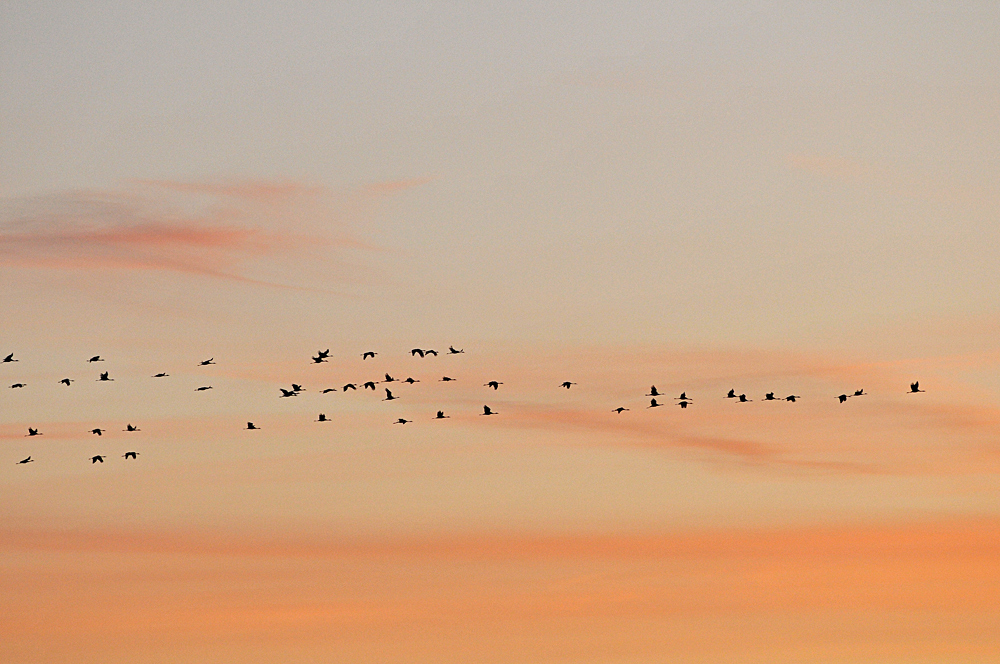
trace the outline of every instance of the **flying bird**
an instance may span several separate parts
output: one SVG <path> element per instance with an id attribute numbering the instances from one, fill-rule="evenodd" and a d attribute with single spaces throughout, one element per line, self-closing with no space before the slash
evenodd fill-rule
<path id="1" fill-rule="evenodd" d="M 64 378 L 59 381 L 58 382 L 67 386 L 70 386 L 73 381 L 73 380 L 68 378 Z"/>
<path id="2" fill-rule="evenodd" d="M 101 436 L 105 430 L 99 428 L 91 429 L 91 433 L 96 435 Z"/>
<path id="3" fill-rule="evenodd" d="M 686 400 L 682 400 L 677 403 L 678 407 L 679 406 L 683 409 L 687 408 L 690 402 Z"/>
<path id="4" fill-rule="evenodd" d="M 415 383 L 420 381 L 411 377 L 408 377 L 408 378 L 403 381 L 401 381 L 411 385 Z"/>
<path id="5" fill-rule="evenodd" d="M 336 388 L 327 388 L 321 391 L 322 394 L 326 394 L 335 391 L 337 391 Z"/>
<path id="6" fill-rule="evenodd" d="M 735 389 L 730 389 L 726 396 L 726 398 L 737 398 L 736 394 L 735 393 Z"/>
<path id="7" fill-rule="evenodd" d="M 98 355 L 96 355 L 87 360 L 89 362 L 87 363 L 97 362 L 101 362 L 106 361 Z"/>
<path id="8" fill-rule="evenodd" d="M 134 432 L 141 431 L 139 428 L 134 426 L 129 423 L 124 431 L 130 432 Z"/>
<path id="9" fill-rule="evenodd" d="M 740 403 L 745 403 L 752 400 L 747 399 L 745 394 L 740 394 L 738 399 Z"/>
<path id="10" fill-rule="evenodd" d="M 363 389 L 369 389 L 373 391 L 376 390 L 376 384 L 378 384 L 374 381 L 369 381 L 363 384 Z"/>
<path id="11" fill-rule="evenodd" d="M 20 383 L 15 383 L 10 386 L 11 389 L 17 389 L 21 388 L 26 387 L 26 384 Z"/>
<path id="12" fill-rule="evenodd" d="M 96 455 L 92 457 L 91 456 L 91 460 L 92 464 L 100 462 L 100 463 L 104 463 L 104 455 Z"/>
<path id="13" fill-rule="evenodd" d="M 770 392 L 765 394 L 765 400 L 770 401 L 776 400 L 775 399 L 774 392 Z"/>
<path id="14" fill-rule="evenodd" d="M 856 390 L 852 396 L 863 396 L 868 394 L 865 392 L 863 387 L 862 389 Z"/>
<path id="15" fill-rule="evenodd" d="M 137 455 L 140 453 L 133 451 L 129 451 L 122 455 L 126 460 L 130 458 L 136 460 L 137 460 Z"/>
<path id="16" fill-rule="evenodd" d="M 30 463 L 35 461 L 33 460 L 30 455 L 29 457 L 17 462 L 17 464 L 25 464 Z"/>
<path id="17" fill-rule="evenodd" d="M 840 403 L 844 403 L 848 400 L 848 395 L 846 394 L 842 394 L 837 397 Z"/>
<path id="18" fill-rule="evenodd" d="M 446 382 L 455 381 L 456 379 L 446 376 L 445 376 L 438 382 Z"/>
<path id="19" fill-rule="evenodd" d="M 281 393 L 279 398 L 283 398 L 292 397 L 298 396 L 298 393 L 293 390 L 286 390 L 282 388 L 278 388 Z"/>
<path id="20" fill-rule="evenodd" d="M 412 422 L 412 421 L 401 418 L 398 418 L 394 424 L 404 424 Z"/>
<path id="21" fill-rule="evenodd" d="M 253 422 L 247 422 L 246 430 L 259 430 L 259 426 L 258 428 Z"/>
<path id="22" fill-rule="evenodd" d="M 320 363 L 327 362 L 326 358 L 322 356 L 316 356 L 311 358 L 314 363 Z"/>
<path id="23" fill-rule="evenodd" d="M 693 401 L 693 400 L 687 397 L 686 392 L 682 392 L 679 397 L 675 398 L 676 400 L 685 401 L 689 401 L 689 402 Z"/>
<path id="24" fill-rule="evenodd" d="M 295 392 L 302 392 L 306 391 L 302 386 L 298 384 L 292 383 L 292 390 Z"/>
<path id="25" fill-rule="evenodd" d="M 919 387 L 919 381 L 917 381 L 910 384 L 910 392 L 908 393 L 916 393 L 925 392 L 925 390 L 920 390 Z"/>
<path id="26" fill-rule="evenodd" d="M 153 378 L 157 378 L 168 377 L 169 374 L 165 373 L 166 372 L 162 372 L 152 376 Z"/>
<path id="27" fill-rule="evenodd" d="M 439 410 L 439 412 L 438 410 L 434 419 L 446 419 L 450 418 L 450 416 L 446 416 L 443 411 Z"/>
<path id="28" fill-rule="evenodd" d="M 369 357 L 374 358 L 377 354 L 378 353 L 371 351 L 367 351 L 369 352 L 364 352 L 362 355 L 363 360 L 365 360 L 369 358 Z"/>
<path id="29" fill-rule="evenodd" d="M 211 386 L 201 386 L 203 387 L 199 387 L 194 391 L 204 391 L 209 390 L 214 388 Z"/>
<path id="30" fill-rule="evenodd" d="M 612 412 L 616 412 L 616 413 L 620 414 L 625 411 L 627 411 L 630 409 L 622 407 L 619 407 L 615 409 L 614 408 Z"/>
<path id="31" fill-rule="evenodd" d="M 423 352 L 427 355 L 429 355 L 438 356 L 438 351 L 437 351 L 433 349 L 427 349 Z"/>
<path id="32" fill-rule="evenodd" d="M 422 359 L 425 355 L 425 353 L 422 349 L 416 348 L 415 348 L 411 350 L 411 356 L 415 356 L 419 355 Z"/>
<path id="33" fill-rule="evenodd" d="M 655 397 L 662 396 L 661 394 L 653 384 L 650 389 L 650 393 L 644 396 L 648 396 Z"/>
<path id="34" fill-rule="evenodd" d="M 330 350 L 328 349 L 324 351 L 322 350 L 318 350 L 317 352 L 317 356 L 323 359 L 329 358 Z"/>
<path id="35" fill-rule="evenodd" d="M 102 372 L 100 375 L 99 379 L 97 379 L 97 382 L 112 382 L 115 380 L 109 378 L 109 372 Z"/>
<path id="36" fill-rule="evenodd" d="M 396 381 L 397 380 L 390 375 L 391 374 L 385 373 L 384 378 L 384 382 L 389 383 Z"/>
<path id="37" fill-rule="evenodd" d="M 16 362 L 20 361 L 18 360 L 13 357 L 14 353 L 10 353 L 10 354 L 3 358 L 2 363 L 7 363 Z"/>
<path id="38" fill-rule="evenodd" d="M 199 363 L 199 367 L 200 366 L 214 365 L 215 364 L 214 359 L 215 358 L 209 358 L 211 359 L 204 360 Z"/>
<path id="39" fill-rule="evenodd" d="M 30 428 L 29 426 L 28 430 L 28 434 L 25 436 L 28 437 L 43 435 L 37 430 L 39 429 Z"/>
<path id="40" fill-rule="evenodd" d="M 456 349 L 452 346 L 449 346 L 449 349 L 448 354 L 457 354 L 464 353 L 464 349 Z"/>
<path id="41" fill-rule="evenodd" d="M 564 382 L 560 384 L 561 385 L 559 386 L 569 390 L 572 385 L 576 385 L 578 383 L 567 381 Z"/>
<path id="42" fill-rule="evenodd" d="M 483 385 L 485 386 L 493 388 L 495 390 L 497 390 L 499 386 L 503 384 L 502 382 L 495 381 L 491 381 Z"/>
<path id="43" fill-rule="evenodd" d="M 327 418 L 325 414 L 321 413 L 318 416 L 317 422 L 327 422 L 332 421 Z"/>
<path id="44" fill-rule="evenodd" d="M 486 415 L 486 416 L 495 414 L 499 414 L 498 413 L 492 410 L 488 405 L 483 405 L 484 411 L 481 415 Z"/>
<path id="45" fill-rule="evenodd" d="M 349 383 L 349 384 L 344 385 L 342 389 L 346 392 L 349 389 L 353 390 L 357 390 L 357 386 L 353 383 Z"/>
<path id="46" fill-rule="evenodd" d="M 786 397 L 785 398 L 786 401 L 794 403 L 797 399 L 801 398 L 800 396 L 794 395 L 790 395 Z"/>
<path id="47" fill-rule="evenodd" d="M 398 399 L 400 397 L 395 397 L 388 388 L 385 388 L 386 396 L 385 401 L 394 400 L 394 399 Z"/>
<path id="48" fill-rule="evenodd" d="M 646 408 L 650 408 L 662 406 L 663 404 L 658 403 L 656 399 L 652 398 L 650 401 L 650 405 Z"/>

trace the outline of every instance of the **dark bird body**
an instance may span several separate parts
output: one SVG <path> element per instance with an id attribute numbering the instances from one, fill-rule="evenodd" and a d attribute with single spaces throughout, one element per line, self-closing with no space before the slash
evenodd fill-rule
<path id="1" fill-rule="evenodd" d="M 661 394 L 653 384 L 650 389 L 650 393 L 644 396 L 648 396 L 655 397 L 662 396 Z"/>
<path id="2" fill-rule="evenodd" d="M 158 378 L 167 377 L 168 375 L 167 373 L 163 372 L 151 376 L 154 378 Z"/>
<path id="3" fill-rule="evenodd" d="M 727 393 L 726 398 L 737 398 L 737 396 L 735 393 L 735 389 L 732 389 Z"/>
<path id="4" fill-rule="evenodd" d="M 395 424 L 404 424 L 412 422 L 412 421 L 401 418 L 400 418 L 396 420 Z"/>
<path id="5" fill-rule="evenodd" d="M 42 435 L 39 431 L 40 430 L 32 428 L 28 427 L 28 433 L 25 437 L 31 437 L 35 436 Z"/>
<path id="6" fill-rule="evenodd" d="M 68 378 L 64 378 L 59 381 L 60 384 L 63 384 L 67 386 L 70 386 L 73 381 L 73 380 Z"/>
<path id="7" fill-rule="evenodd" d="M 133 451 L 129 451 L 124 454 L 123 453 L 123 458 L 127 460 L 127 459 L 131 458 L 132 459 L 137 460 L 137 455 L 140 453 Z"/>
<path id="8" fill-rule="evenodd" d="M 367 360 L 370 356 L 370 358 L 374 358 L 377 354 L 376 352 L 368 351 L 369 352 L 364 352 L 362 355 L 363 360 Z"/>
<path id="9" fill-rule="evenodd" d="M 195 392 L 196 391 L 204 391 L 213 389 L 213 387 L 211 386 L 201 386 L 203 387 L 196 388 Z"/>
<path id="10" fill-rule="evenodd" d="M 102 372 L 100 375 L 99 379 L 97 379 L 97 382 L 112 382 L 115 380 L 109 378 L 109 372 Z"/>
<path id="11" fill-rule="evenodd" d="M 503 384 L 502 382 L 496 381 L 490 381 L 487 383 L 483 385 L 495 389 L 493 390 L 497 390 L 499 386 Z"/>
<path id="12" fill-rule="evenodd" d="M 17 464 L 25 464 L 30 463 L 35 461 L 30 456 L 17 462 Z"/>
<path id="13" fill-rule="evenodd" d="M 434 419 L 448 419 L 449 417 L 444 414 L 444 412 L 439 410 L 439 412 L 438 410 Z"/>
<path id="14" fill-rule="evenodd" d="M 456 349 L 452 346 L 449 346 L 449 349 L 448 354 L 457 354 L 464 353 L 464 349 Z"/>
<path id="15" fill-rule="evenodd" d="M 14 353 L 11 353 L 5 357 L 2 361 L 2 363 L 7 363 L 16 362 L 20 361 L 18 360 L 13 357 Z"/>
<path id="16" fill-rule="evenodd" d="M 659 407 L 663 405 L 663 404 L 658 403 L 656 399 L 652 398 L 650 401 L 650 405 L 647 408 Z"/>
<path id="17" fill-rule="evenodd" d="M 619 407 L 615 409 L 614 408 L 612 412 L 616 412 L 617 414 L 621 414 L 622 412 L 630 410 L 628 409 L 629 408 Z"/>
<path id="18" fill-rule="evenodd" d="M 363 389 L 369 389 L 373 391 L 377 389 L 376 388 L 377 383 L 373 381 L 369 381 L 363 384 Z"/>
<path id="19" fill-rule="evenodd" d="M 326 416 L 325 414 L 321 413 L 318 416 L 317 422 L 328 422 L 330 421 Z"/>
<path id="20" fill-rule="evenodd" d="M 105 430 L 99 428 L 91 429 L 91 433 L 96 435 L 101 436 Z"/>
<path id="21" fill-rule="evenodd" d="M 456 379 L 446 376 L 445 376 L 438 382 L 446 382 L 455 381 Z"/>
<path id="22" fill-rule="evenodd" d="M 349 383 L 350 384 L 345 384 L 342 389 L 343 391 L 347 391 L 348 389 L 353 390 L 357 390 L 357 386 L 355 384 Z"/>
<path id="23" fill-rule="evenodd" d="M 100 463 L 104 463 L 104 455 L 96 455 L 92 457 L 91 456 L 91 460 L 92 464 L 100 462 Z"/>
<path id="24" fill-rule="evenodd" d="M 745 403 L 754 400 L 751 400 L 747 399 L 745 394 L 740 394 L 738 400 L 741 403 Z"/>
<path id="25" fill-rule="evenodd" d="M 246 430 L 259 430 L 259 426 L 258 428 L 253 422 L 247 422 Z"/>
<path id="26" fill-rule="evenodd" d="M 487 416 L 495 414 L 499 414 L 498 413 L 492 410 L 488 405 L 483 405 L 484 411 L 481 415 L 485 415 Z"/>
<path id="27" fill-rule="evenodd" d="M 94 356 L 89 359 L 88 358 L 88 363 L 97 362 L 102 362 L 105 360 L 98 355 Z"/>
<path id="28" fill-rule="evenodd" d="M 911 382 L 909 394 L 910 393 L 916 393 L 925 392 L 925 390 L 920 390 L 919 387 L 919 381 L 916 382 L 912 383 Z"/>
<path id="29" fill-rule="evenodd" d="M 388 401 L 398 399 L 398 398 L 393 395 L 389 389 L 385 388 L 386 396 L 385 400 L 383 401 Z"/>
<path id="30" fill-rule="evenodd" d="M 337 391 L 336 388 L 327 388 L 323 390 L 322 389 L 321 394 L 326 394 L 332 392 Z"/>
<path id="31" fill-rule="evenodd" d="M 837 397 L 840 403 L 844 403 L 848 400 L 848 395 L 846 394 L 842 394 Z"/>
<path id="32" fill-rule="evenodd" d="M 214 359 L 215 358 L 209 358 L 209 359 L 201 361 L 198 366 L 204 366 L 213 365 L 215 364 Z"/>
<path id="33" fill-rule="evenodd" d="M 576 385 L 577 383 L 572 382 L 568 381 L 564 381 L 566 382 L 561 383 L 560 386 L 568 390 L 572 385 Z"/>
<path id="34" fill-rule="evenodd" d="M 141 430 L 139 428 L 134 426 L 129 423 L 124 431 L 131 432 L 136 432 Z"/>
<path id="35" fill-rule="evenodd" d="M 26 384 L 20 383 L 15 383 L 10 386 L 11 389 L 18 389 L 26 387 Z"/>

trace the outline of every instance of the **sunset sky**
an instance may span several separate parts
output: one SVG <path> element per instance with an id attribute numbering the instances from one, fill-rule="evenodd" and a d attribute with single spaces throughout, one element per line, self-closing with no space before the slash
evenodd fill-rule
<path id="1" fill-rule="evenodd" d="M 0 432 L 0 663 L 307 663 L 963 663 L 1000 661 L 1000 9 L 991 3 L 459 3 L 0 3 L 0 359 Z M 341 389 L 386 375 L 421 381 L 373 391 Z M 295 398 L 278 398 L 294 381 L 306 389 Z M 652 384 L 666 407 L 647 409 Z M 730 388 L 754 401 L 742 405 L 724 397 Z M 330 348 L 330 361 L 314 365 L 309 356 Z M 439 356 L 413 357 L 411 348 L 436 348 Z M 767 391 L 799 401 L 764 402 Z"/>

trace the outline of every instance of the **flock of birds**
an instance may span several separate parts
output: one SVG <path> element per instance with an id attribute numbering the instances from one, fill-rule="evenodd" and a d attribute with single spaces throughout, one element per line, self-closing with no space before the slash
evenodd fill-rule
<path id="1" fill-rule="evenodd" d="M 386 373 L 383 380 L 360 383 L 360 388 L 377 392 L 377 385 L 397 382 L 411 385 L 420 381 L 411 377 L 399 380 Z M 669 405 L 657 399 L 671 399 L 662 393 L 653 385 L 645 396 L 651 397 L 647 409 Z M 306 391 L 300 384 L 292 383 L 289 389 L 279 388 L 279 398 L 293 398 Z M 777 398 L 774 392 L 767 392 L 762 401 L 784 401 L 794 403 L 802 397 L 796 394 Z M 673 398 L 674 404 L 683 409 L 687 408 L 694 402 L 685 391 Z M 740 403 L 752 402 L 745 393 L 736 394 L 735 389 L 730 389 L 725 397 Z M 326 363 L 330 356 L 330 349 L 318 351 L 311 359 L 314 364 Z M 410 353 L 414 357 L 438 356 L 438 350 L 414 348 Z M 834 397 L 842 404 L 852 397 L 866 396 L 864 389 L 859 389 L 850 394 L 845 393 Z M 505 383 L 492 379 L 482 386 L 496 391 Z M 100 372 L 96 382 L 113 382 L 109 371 Z M 385 394 L 383 401 L 392 401 L 399 398 L 389 388 L 383 387 Z M 20 362 L 10 353 L 0 360 L 0 365 Z M 25 437 L 34 437 L 44 435 L 38 428 L 29 427 Z M 910 384 L 909 394 L 924 393 L 917 381 Z M 101 454 L 90 457 L 91 464 L 103 463 L 108 455 Z M 500 414 L 484 403 L 482 417 Z M 359 389 L 359 383 L 347 383 L 341 388 L 343 392 Z M 140 453 L 136 451 L 126 451 L 121 457 L 135 460 Z M 361 354 L 362 361 L 378 356 L 376 351 L 367 351 Z M 464 354 L 464 350 L 449 346 L 447 355 Z M 210 366 L 216 364 L 213 357 L 199 362 L 197 366 Z M 132 433 L 142 431 L 129 422 L 123 431 Z M 105 362 L 104 358 L 99 355 L 88 358 L 87 363 Z M 101 437 L 108 429 L 94 428 L 89 433 Z M 439 409 L 433 419 L 438 420 L 451 418 Z M 70 387 L 75 380 L 63 377 L 58 383 Z M 558 386 L 568 390 L 578 383 L 565 381 Z M 323 413 L 319 413 L 316 423 L 332 421 Z M 245 430 L 261 430 L 254 422 L 248 421 Z M 28 386 L 24 383 L 18 382 L 10 385 L 10 389 L 22 389 Z M 414 421 L 399 417 L 392 424 L 408 424 Z M 36 461 L 31 455 L 15 463 L 26 464 Z M 211 385 L 198 386 L 194 391 L 201 392 L 213 389 Z M 610 411 L 619 414 L 631 409 L 620 406 Z M 158 379 L 170 377 L 168 373 L 161 372 L 151 376 Z M 453 382 L 455 378 L 444 376 L 438 382 Z M 322 394 L 333 392 L 338 388 L 329 387 L 322 390 Z"/>

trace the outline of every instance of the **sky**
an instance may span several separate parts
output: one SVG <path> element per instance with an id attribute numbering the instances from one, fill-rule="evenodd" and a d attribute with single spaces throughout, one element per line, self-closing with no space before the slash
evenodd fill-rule
<path id="1" fill-rule="evenodd" d="M 990 3 L 370 3 L 32 3 L 0 2 L 0 358 L 0 429 L 0 660 L 7 662 L 539 662 L 986 662 L 1000 659 L 999 441 L 1000 212 L 1000 8 Z M 387 375 L 420 382 L 360 388 Z M 278 396 L 295 382 L 305 389 L 293 399 Z M 648 409 L 652 385 L 664 407 Z"/>

